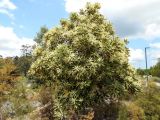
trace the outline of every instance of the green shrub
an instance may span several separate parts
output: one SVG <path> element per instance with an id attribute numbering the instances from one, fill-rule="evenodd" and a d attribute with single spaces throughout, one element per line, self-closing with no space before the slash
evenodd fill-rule
<path id="1" fill-rule="evenodd" d="M 137 105 L 139 105 L 144 111 L 146 118 L 146 120 L 159 120 L 160 118 L 160 87 L 157 86 L 153 83 L 149 83 L 149 86 L 143 90 L 143 92 L 138 95 L 136 101 L 135 101 Z"/>
<path id="2" fill-rule="evenodd" d="M 126 102 L 126 103 L 121 105 L 119 109 L 119 111 L 118 120 L 145 120 L 145 117 L 143 109 L 137 105 L 133 102 Z"/>

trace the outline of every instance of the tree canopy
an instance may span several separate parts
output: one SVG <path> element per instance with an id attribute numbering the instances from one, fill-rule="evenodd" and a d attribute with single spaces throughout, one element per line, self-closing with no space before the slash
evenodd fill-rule
<path id="1" fill-rule="evenodd" d="M 113 101 L 118 99 L 126 93 L 133 94 L 136 90 L 136 86 L 133 81 L 136 81 L 134 74 L 134 70 L 128 62 L 129 53 L 129 49 L 127 47 L 127 40 L 120 39 L 115 33 L 112 27 L 112 25 L 103 15 L 99 13 L 100 6 L 98 3 L 94 4 L 87 3 L 86 8 L 76 13 L 71 13 L 69 19 L 62 19 L 59 26 L 52 29 L 47 32 L 44 37 L 43 41 L 46 47 L 44 50 L 39 44 L 34 51 L 34 56 L 39 58 L 33 63 L 29 72 L 31 75 L 35 76 L 40 79 L 46 81 L 46 84 L 54 85 L 55 91 L 54 96 L 58 95 L 60 97 L 57 97 L 58 101 L 65 106 L 69 105 L 73 109 L 75 110 L 93 106 L 99 103 L 105 102 L 106 100 Z"/>
<path id="2" fill-rule="evenodd" d="M 48 30 L 49 29 L 45 26 L 42 26 L 40 29 L 40 30 L 36 35 L 34 39 L 35 42 L 39 45 L 43 46 L 43 40 L 44 42 L 43 38 L 44 40 L 44 35 Z"/>
<path id="3" fill-rule="evenodd" d="M 14 64 L 15 64 L 17 68 L 16 69 L 17 71 L 25 76 L 26 76 L 31 64 L 33 60 L 32 59 L 32 54 L 33 46 L 28 45 L 26 44 L 27 45 L 22 45 L 22 46 L 21 50 L 22 54 L 19 58 L 18 56 L 14 57 Z"/>
<path id="4" fill-rule="evenodd" d="M 150 68 L 151 75 L 155 76 L 160 77 L 160 59 L 157 63 L 157 64 Z"/>

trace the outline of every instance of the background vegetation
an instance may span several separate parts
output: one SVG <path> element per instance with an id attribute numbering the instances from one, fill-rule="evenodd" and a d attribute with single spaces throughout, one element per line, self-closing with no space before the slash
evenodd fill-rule
<path id="1" fill-rule="evenodd" d="M 160 120 L 160 61 L 154 66 L 147 70 L 141 69 L 134 70 L 128 62 L 129 51 L 127 47 L 127 40 L 120 39 L 115 33 L 110 22 L 105 19 L 99 12 L 100 7 L 99 4 L 92 4 L 88 3 L 86 8 L 77 13 L 72 13 L 68 19 L 64 19 L 60 21 L 60 25 L 50 30 L 44 26 L 42 27 L 35 37 L 36 46 L 23 45 L 21 50 L 23 55 L 19 56 L 6 58 L 0 57 L 0 120 L 78 120 L 104 120 L 102 119 L 111 120 Z M 146 74 L 150 74 L 148 86 L 145 85 Z"/>

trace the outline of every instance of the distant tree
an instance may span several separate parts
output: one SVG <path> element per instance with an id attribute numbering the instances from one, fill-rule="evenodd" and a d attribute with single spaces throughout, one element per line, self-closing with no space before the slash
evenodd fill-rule
<path id="1" fill-rule="evenodd" d="M 151 72 L 149 68 L 148 70 L 139 68 L 137 70 L 137 74 L 140 75 L 144 76 L 143 75 L 151 74 Z"/>
<path id="2" fill-rule="evenodd" d="M 18 71 L 24 75 L 25 76 L 26 76 L 32 62 L 32 50 L 33 50 L 32 46 L 28 45 L 22 45 L 22 50 L 21 48 L 22 54 L 19 58 L 17 55 L 14 59 L 14 62 L 17 67 L 17 71 Z"/>
<path id="3" fill-rule="evenodd" d="M 46 26 L 42 26 L 39 31 L 34 38 L 34 40 L 36 43 L 37 44 L 33 46 L 33 49 L 35 49 L 35 47 L 38 47 L 42 49 L 45 49 L 46 45 L 44 44 L 46 44 L 44 39 L 44 35 L 48 32 L 48 28 Z M 33 86 L 37 87 L 38 84 L 43 84 L 44 83 L 43 80 L 41 80 L 35 76 L 31 76 L 30 74 L 29 78 L 30 82 L 32 82 L 34 85 Z M 38 55 L 36 56 L 32 56 L 32 60 L 33 62 L 37 59 Z"/>
<path id="4" fill-rule="evenodd" d="M 85 108 L 93 108 L 102 104 L 108 102 L 108 104 L 116 101 L 123 97 L 124 94 L 127 93 L 133 94 L 137 89 L 134 83 L 136 80 L 134 75 L 135 73 L 133 69 L 128 62 L 129 50 L 127 47 L 127 41 L 119 38 L 115 33 L 110 22 L 107 21 L 102 14 L 99 13 L 100 5 L 98 4 L 92 4 L 87 3 L 86 9 L 82 10 L 78 13 L 72 13 L 69 19 L 60 21 L 61 25 L 50 30 L 45 35 L 43 42 L 46 46 L 44 50 L 40 45 L 35 49 L 34 54 L 38 59 L 31 65 L 30 74 L 40 79 L 45 81 L 47 85 L 52 87 L 55 90 L 53 95 L 57 103 L 59 107 L 55 107 L 55 111 L 58 111 L 59 114 L 54 113 L 60 117 L 61 114 L 61 119 L 68 115 L 65 111 L 67 112 L 72 111 L 76 114 L 81 110 L 85 110 Z"/>
<path id="5" fill-rule="evenodd" d="M 138 68 L 137 70 L 137 74 L 140 75 L 145 75 L 145 73 L 144 69 L 142 69 Z"/>
<path id="6" fill-rule="evenodd" d="M 26 45 L 22 45 L 21 52 L 22 50 L 22 56 L 27 56 L 25 57 L 30 56 L 31 56 L 32 50 L 32 46 L 31 46 L 27 44 Z"/>
<path id="7" fill-rule="evenodd" d="M 48 31 L 48 28 L 46 26 L 42 26 L 39 31 L 34 38 L 34 40 L 37 44 L 36 45 L 37 49 L 38 47 L 42 49 L 41 50 L 46 48 L 46 44 L 44 36 Z M 37 56 L 34 56 L 34 60 L 36 60 L 38 56 L 38 53 Z"/>
<path id="8" fill-rule="evenodd" d="M 35 42 L 39 45 L 44 46 L 44 37 L 45 33 L 49 32 L 48 31 L 48 28 L 46 26 L 42 26 L 40 29 L 40 30 L 36 35 L 34 39 Z"/>
<path id="9" fill-rule="evenodd" d="M 18 65 L 19 62 L 18 61 L 19 57 L 17 56 L 16 55 L 13 59 L 14 64 L 17 65 Z"/>
<path id="10" fill-rule="evenodd" d="M 160 61 L 158 61 L 157 64 L 150 68 L 151 75 L 153 76 L 160 77 Z"/>
<path id="11" fill-rule="evenodd" d="M 3 63 L 4 61 L 2 57 L 0 57 L 0 69 L 3 65 Z"/>

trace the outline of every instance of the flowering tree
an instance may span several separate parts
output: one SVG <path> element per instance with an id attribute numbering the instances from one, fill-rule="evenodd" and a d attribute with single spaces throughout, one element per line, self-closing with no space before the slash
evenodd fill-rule
<path id="1" fill-rule="evenodd" d="M 94 4 L 88 3 L 85 9 L 81 10 L 77 13 L 71 13 L 69 19 L 64 20 L 64 19 L 60 21 L 61 25 L 52 29 L 47 32 L 44 37 L 46 49 L 44 49 L 38 45 L 34 52 L 34 56 L 39 57 L 32 65 L 30 70 L 30 74 L 35 76 L 40 79 L 49 83 L 55 88 L 54 96 L 57 96 L 58 100 L 62 105 L 64 109 L 68 109 L 67 106 L 75 110 L 82 109 L 86 107 L 91 107 L 96 104 L 101 103 L 107 100 L 112 101 L 116 99 L 117 100 L 126 93 L 133 93 L 136 91 L 136 87 L 134 84 L 135 79 L 134 75 L 134 71 L 128 62 L 129 51 L 127 47 L 127 40 L 123 40 L 118 37 L 115 33 L 110 22 L 105 19 L 103 15 L 99 13 L 100 6 L 98 3 Z"/>

